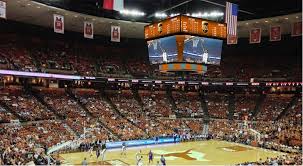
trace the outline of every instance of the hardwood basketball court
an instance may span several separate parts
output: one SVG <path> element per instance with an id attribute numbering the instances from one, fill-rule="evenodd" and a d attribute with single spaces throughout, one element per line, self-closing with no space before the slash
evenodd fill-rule
<path id="1" fill-rule="evenodd" d="M 154 154 L 154 160 L 152 165 L 156 165 L 157 161 L 159 161 L 161 155 L 164 155 L 168 165 L 224 165 L 237 164 L 249 161 L 257 161 L 261 158 L 263 162 L 268 157 L 275 157 L 283 154 L 284 153 L 273 151 L 267 150 L 239 144 L 222 141 L 211 140 L 209 141 L 185 142 L 185 143 L 172 144 L 149 146 L 136 147 L 127 149 L 127 156 L 121 156 L 120 149 L 112 150 L 107 151 L 103 165 L 136 165 L 136 154 L 142 149 L 142 155 L 144 160 L 143 164 L 148 166 L 148 154 L 151 149 Z M 101 159 L 97 162 L 95 152 L 92 158 L 88 152 L 80 152 L 78 153 L 59 154 L 65 164 L 81 164 L 82 160 L 86 157 L 89 163 L 95 165 L 102 165 Z"/>

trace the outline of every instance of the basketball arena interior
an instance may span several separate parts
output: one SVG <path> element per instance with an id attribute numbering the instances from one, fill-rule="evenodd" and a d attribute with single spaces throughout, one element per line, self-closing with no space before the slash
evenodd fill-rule
<path id="1" fill-rule="evenodd" d="M 255 1 L 241 0 L 224 1 L 220 0 L 0 0 L 0 165 L 109 165 L 122 166 L 135 165 L 139 166 L 194 165 L 302 165 L 302 0 Z"/>

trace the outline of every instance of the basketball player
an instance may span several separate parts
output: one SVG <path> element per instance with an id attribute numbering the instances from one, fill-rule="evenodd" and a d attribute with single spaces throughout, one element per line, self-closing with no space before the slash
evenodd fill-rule
<path id="1" fill-rule="evenodd" d="M 106 143 L 104 142 L 101 147 L 101 152 L 102 160 L 103 162 L 105 158 L 106 148 Z"/>
<path id="2" fill-rule="evenodd" d="M 199 53 L 197 51 L 199 50 L 197 48 L 200 41 L 200 39 L 196 37 L 192 39 L 192 52 L 196 54 Z"/>
<path id="3" fill-rule="evenodd" d="M 136 153 L 136 161 L 138 161 L 142 156 L 142 151 L 140 149 L 139 152 Z"/>
<path id="4" fill-rule="evenodd" d="M 153 154 L 151 150 L 150 151 L 148 154 L 149 160 L 149 164 L 152 163 L 153 163 Z"/>
<path id="5" fill-rule="evenodd" d="M 141 156 L 137 161 L 137 166 L 143 166 L 143 156 Z"/>
<path id="6" fill-rule="evenodd" d="M 207 63 L 208 61 L 208 51 L 204 46 L 204 41 L 205 40 L 201 39 L 201 44 L 203 52 L 202 57 L 202 61 L 203 63 Z"/>
<path id="7" fill-rule="evenodd" d="M 202 55 L 202 62 L 207 63 L 208 61 L 208 51 L 209 50 L 205 49 L 203 54 Z"/>
<path id="8" fill-rule="evenodd" d="M 84 159 L 81 163 L 82 166 L 87 166 L 88 164 L 88 163 L 85 157 Z"/>
<path id="9" fill-rule="evenodd" d="M 100 151 L 100 147 L 98 145 L 96 152 L 96 156 L 98 162 L 98 159 L 101 153 Z"/>
<path id="10" fill-rule="evenodd" d="M 124 141 L 122 144 L 121 155 L 123 155 L 123 153 L 126 157 L 126 143 Z"/>
<path id="11" fill-rule="evenodd" d="M 166 166 L 166 161 L 163 155 L 162 154 L 160 160 L 162 165 L 165 166 Z"/>
<path id="12" fill-rule="evenodd" d="M 93 155 L 93 150 L 94 146 L 90 145 L 90 147 L 89 152 L 91 158 Z"/>
<path id="13" fill-rule="evenodd" d="M 166 63 L 167 63 L 167 52 L 166 54 L 165 50 L 163 50 L 163 55 L 162 53 L 163 58 L 163 62 Z"/>

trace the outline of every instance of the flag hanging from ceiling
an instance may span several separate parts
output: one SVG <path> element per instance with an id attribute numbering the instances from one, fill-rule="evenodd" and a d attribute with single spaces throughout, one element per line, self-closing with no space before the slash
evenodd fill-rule
<path id="1" fill-rule="evenodd" d="M 300 22 L 296 22 L 292 24 L 292 31 L 291 36 L 301 36 L 302 34 L 302 21 Z"/>
<path id="2" fill-rule="evenodd" d="M 64 31 L 64 16 L 60 15 L 54 14 L 54 32 L 58 33 L 62 33 L 63 35 Z"/>
<path id="3" fill-rule="evenodd" d="M 6 2 L 0 1 L 0 18 L 2 18 L 6 19 Z"/>
<path id="4" fill-rule="evenodd" d="M 103 8 L 109 10 L 113 10 L 120 11 L 124 9 L 124 0 L 104 0 L 103 3 Z"/>
<path id="5" fill-rule="evenodd" d="M 91 22 L 84 22 L 84 37 L 86 38 L 93 39 L 94 35 L 93 28 L 93 23 Z"/>
<path id="6" fill-rule="evenodd" d="M 238 6 L 237 4 L 229 3 L 231 2 L 226 2 L 225 22 L 227 25 L 227 41 L 236 41 L 235 38 L 237 38 L 237 22 Z M 227 42 L 227 44 L 237 44 L 237 42 Z"/>
<path id="7" fill-rule="evenodd" d="M 256 43 L 260 43 L 261 41 L 261 28 L 253 28 L 255 29 L 251 29 L 250 34 L 250 42 L 251 44 Z"/>
<path id="8" fill-rule="evenodd" d="M 120 42 L 120 27 L 118 26 L 111 26 L 111 41 L 114 42 Z"/>
<path id="9" fill-rule="evenodd" d="M 281 26 L 271 26 L 270 29 L 270 41 L 280 41 L 281 39 Z"/>

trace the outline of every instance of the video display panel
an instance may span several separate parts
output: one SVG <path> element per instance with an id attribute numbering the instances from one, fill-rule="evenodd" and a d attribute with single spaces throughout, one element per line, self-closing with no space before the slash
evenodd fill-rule
<path id="1" fill-rule="evenodd" d="M 154 40 L 147 41 L 148 46 L 149 58 L 151 64 L 159 64 L 164 63 L 175 62 L 177 59 L 177 51 L 176 36 L 168 36 L 170 37 L 166 37 Z"/>
<path id="2" fill-rule="evenodd" d="M 185 37 L 184 44 L 183 57 L 183 61 L 187 62 L 196 63 L 219 65 L 220 65 L 222 48 L 223 41 L 221 40 L 209 38 L 194 36 L 186 35 Z"/>

